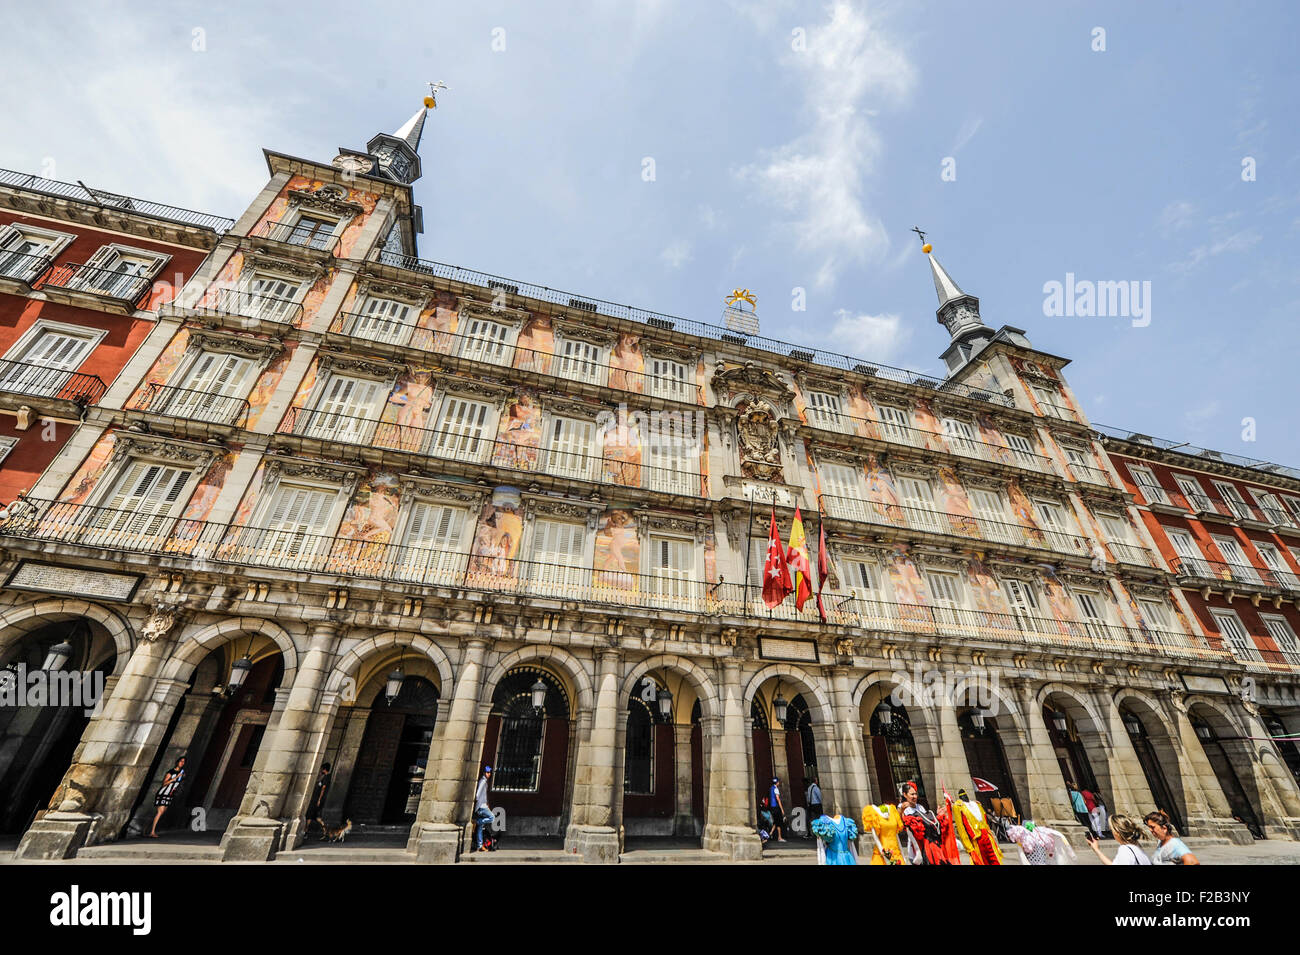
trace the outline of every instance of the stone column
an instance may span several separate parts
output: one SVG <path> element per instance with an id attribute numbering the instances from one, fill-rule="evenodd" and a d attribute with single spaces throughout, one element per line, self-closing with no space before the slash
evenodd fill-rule
<path id="1" fill-rule="evenodd" d="M 331 780 L 322 811 L 323 817 L 336 818 L 343 810 L 371 710 L 355 705 L 348 710 L 342 734 L 332 765 Z"/>
<path id="2" fill-rule="evenodd" d="M 15 854 L 15 859 L 50 860 L 71 858 L 81 846 L 115 838 L 127 819 L 174 709 L 187 688 L 183 682 L 156 679 L 174 647 L 174 640 L 164 637 L 138 643 L 111 694 L 106 696 L 83 734 L 78 753 L 50 803 L 58 808 L 37 819 L 24 835 Z"/>
<path id="3" fill-rule="evenodd" d="M 427 770 L 420 803 L 408 842 L 408 850 L 415 851 L 419 863 L 440 864 L 456 862 L 462 850 L 462 837 L 477 776 L 477 760 L 473 748 L 476 732 L 476 713 L 483 680 L 488 641 L 477 636 L 465 641 L 460 670 L 456 677 L 452 697 L 444 715 L 440 714 L 427 763 Z"/>
<path id="4" fill-rule="evenodd" d="M 937 750 L 934 760 L 936 777 L 932 799 L 935 808 L 942 805 L 943 793 L 941 786 L 947 787 L 948 792 L 955 798 L 958 790 L 963 787 L 973 792 L 969 764 L 967 760 L 955 709 L 948 701 L 943 701 L 931 711 L 937 723 Z"/>
<path id="5" fill-rule="evenodd" d="M 288 804 L 314 733 L 319 730 L 317 715 L 322 699 L 322 690 L 333 663 L 340 635 L 338 627 L 331 623 L 317 623 L 312 631 L 283 711 L 276 726 L 268 729 L 257 760 L 256 785 L 251 784 L 224 840 L 223 861 L 269 861 L 283 844 L 288 830 Z"/>
<path id="6" fill-rule="evenodd" d="M 579 742 L 571 821 L 565 835 L 565 851 L 578 851 L 587 863 L 617 863 L 619 851 L 619 836 L 612 823 L 617 817 L 614 804 L 616 790 L 621 800 L 621 787 L 615 787 L 615 770 L 619 762 L 616 750 L 620 705 L 621 652 L 612 649 L 598 651 L 595 696 L 595 711 L 590 733 Z M 585 790 L 585 800 L 578 799 Z"/>
<path id="7" fill-rule="evenodd" d="M 702 728 L 712 739 L 706 821 L 703 843 L 705 849 L 725 854 L 734 860 L 759 860 L 762 856 L 762 845 L 755 827 L 749 748 L 750 721 L 743 700 L 739 661 L 728 659 L 719 664 L 720 714 Z"/>
<path id="8" fill-rule="evenodd" d="M 1104 793 L 1108 815 L 1119 812 L 1139 819 L 1155 806 L 1155 800 L 1127 731 L 1123 724 L 1119 708 L 1108 694 L 1100 715 L 1106 722 L 1106 732 L 1112 744 L 1107 748 L 1110 792 Z"/>
<path id="9" fill-rule="evenodd" d="M 693 780 L 691 750 L 692 724 L 670 724 L 674 737 L 675 789 L 675 809 L 672 830 L 674 836 L 699 836 L 692 812 L 692 794 Z"/>
<path id="10" fill-rule="evenodd" d="M 1236 844 L 1249 845 L 1254 841 L 1247 826 L 1235 821 L 1229 804 L 1202 744 L 1196 733 L 1181 699 L 1175 695 L 1173 706 L 1182 752 L 1185 756 L 1182 777 L 1188 783 L 1187 796 L 1187 817 L 1188 835 L 1218 840 L 1226 840 Z M 1202 798 L 1196 807 L 1192 798 L 1192 787 L 1198 787 Z"/>
<path id="11" fill-rule="evenodd" d="M 853 706 L 849 672 L 843 668 L 836 668 L 828 673 L 827 680 L 831 694 L 834 724 L 831 728 L 835 737 L 839 764 L 834 791 L 826 791 L 825 780 L 821 779 L 825 811 L 837 810 L 842 814 L 860 821 L 863 806 L 869 801 L 869 790 L 867 762 L 860 717 L 857 707 Z"/>
<path id="12" fill-rule="evenodd" d="M 1025 759 L 1025 773 L 1028 789 L 1028 807 L 1020 807 L 1023 815 L 1037 822 L 1071 834 L 1073 842 L 1080 843 L 1084 832 L 1075 815 L 1046 725 L 1030 680 L 1018 680 L 1013 683 L 1019 705 L 1026 738 L 1021 741 Z"/>
<path id="13" fill-rule="evenodd" d="M 1260 717 L 1258 707 L 1252 703 L 1242 705 L 1239 710 L 1245 725 L 1244 735 L 1251 738 L 1242 741 L 1250 759 L 1260 794 L 1262 824 L 1270 837 L 1281 836 L 1288 839 L 1300 839 L 1300 789 L 1285 766 Z"/>

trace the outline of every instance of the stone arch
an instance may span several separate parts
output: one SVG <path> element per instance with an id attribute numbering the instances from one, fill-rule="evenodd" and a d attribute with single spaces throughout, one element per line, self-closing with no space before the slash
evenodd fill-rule
<path id="1" fill-rule="evenodd" d="M 661 654 L 638 662 L 628 673 L 620 690 L 620 707 L 634 690 L 638 681 L 648 672 L 655 669 L 671 669 L 683 674 L 692 685 L 700 702 L 702 718 L 706 720 L 720 715 L 718 696 L 712 680 L 704 670 L 688 659 L 672 654 Z"/>
<path id="2" fill-rule="evenodd" d="M 439 696 L 444 699 L 450 699 L 453 691 L 453 667 L 447 654 L 434 640 L 425 635 L 399 631 L 387 631 L 366 638 L 343 654 L 337 661 L 325 684 L 325 692 L 338 693 L 344 689 L 347 680 L 356 678 L 366 661 L 400 647 L 404 647 L 425 657 L 439 676 Z"/>
<path id="3" fill-rule="evenodd" d="M 1196 797 L 1189 799 L 1189 787 L 1195 784 L 1195 778 L 1189 778 L 1184 766 L 1185 756 L 1176 723 L 1172 722 L 1158 700 L 1149 693 L 1135 688 L 1121 687 L 1112 694 L 1113 705 L 1122 724 L 1125 709 L 1142 724 L 1150 751 L 1155 757 L 1156 766 L 1145 766 L 1135 744 L 1133 750 L 1139 761 L 1140 773 L 1134 777 L 1145 781 L 1147 788 L 1157 807 L 1167 809 L 1186 826 Z M 1159 789 L 1162 782 L 1168 791 L 1167 798 L 1173 802 L 1172 806 L 1163 806 Z M 1153 782 L 1147 776 L 1148 769 L 1163 778 Z M 1125 728 L 1124 737 L 1129 736 Z"/>
<path id="4" fill-rule="evenodd" d="M 865 706 L 869 705 L 873 708 L 895 689 L 901 689 L 906 697 L 904 703 L 913 726 L 918 729 L 937 727 L 937 719 L 932 707 L 924 702 L 924 687 L 918 687 L 912 679 L 900 671 L 890 671 L 876 670 L 861 678 L 852 692 L 851 699 L 854 710 L 862 714 Z"/>
<path id="5" fill-rule="evenodd" d="M 1050 697 L 1057 696 L 1068 700 L 1071 708 L 1082 712 L 1093 730 L 1102 741 L 1109 741 L 1109 724 L 1098 712 L 1094 702 L 1074 687 L 1057 681 L 1053 681 L 1044 684 L 1036 691 L 1035 698 L 1038 709 L 1050 702 Z M 1076 715 L 1071 713 L 1072 719 Z"/>
<path id="6" fill-rule="evenodd" d="M 113 675 L 118 676 L 124 671 L 135 645 L 134 634 L 126 619 L 116 611 L 96 603 L 75 598 L 48 598 L 11 608 L 0 614 L 0 655 L 4 654 L 9 648 L 24 636 L 52 622 L 81 617 L 98 624 L 107 632 L 115 646 L 116 652 Z"/>
<path id="7" fill-rule="evenodd" d="M 821 682 L 798 666 L 780 663 L 773 663 L 759 670 L 750 680 L 744 691 L 743 699 L 744 709 L 747 713 L 760 688 L 768 680 L 776 678 L 786 679 L 801 686 L 800 692 L 811 695 L 816 706 L 813 716 L 816 722 L 829 726 L 835 724 L 835 714 L 828 695 Z"/>
<path id="8" fill-rule="evenodd" d="M 291 636 L 286 629 L 273 621 L 257 617 L 239 617 L 228 619 L 200 628 L 182 640 L 161 674 L 160 679 L 186 682 L 194 670 L 206 655 L 219 646 L 236 639 L 239 635 L 252 633 L 263 635 L 275 643 L 283 657 L 283 675 L 279 684 L 283 687 L 292 687 L 297 665 L 297 651 Z"/>
<path id="9" fill-rule="evenodd" d="M 541 664 L 550 663 L 571 683 L 573 692 L 572 708 L 570 719 L 575 721 L 594 710 L 594 691 L 592 679 L 580 660 L 568 651 L 557 646 L 525 646 L 511 652 L 501 659 L 483 681 L 479 702 L 484 711 L 491 706 L 493 695 L 500 680 L 514 667 L 528 663 Z"/>

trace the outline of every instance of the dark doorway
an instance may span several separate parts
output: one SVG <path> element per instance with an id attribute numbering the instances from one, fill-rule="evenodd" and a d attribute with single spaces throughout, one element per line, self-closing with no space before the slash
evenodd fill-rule
<path id="1" fill-rule="evenodd" d="M 899 786 L 910 780 L 916 782 L 919 801 L 925 805 L 929 803 L 907 711 L 903 705 L 884 701 L 874 710 L 868 724 L 874 766 L 881 803 L 898 803 Z"/>
<path id="2" fill-rule="evenodd" d="M 1156 802 L 1155 808 L 1166 813 L 1180 833 L 1186 833 L 1183 815 L 1168 783 L 1156 752 L 1141 718 L 1126 706 L 1119 712 L 1151 793 Z"/>
<path id="3" fill-rule="evenodd" d="M 1259 817 L 1247 795 L 1222 741 L 1208 721 L 1194 712 L 1188 716 L 1205 752 L 1235 819 L 1245 825 L 1255 839 L 1265 839 Z"/>
<path id="4" fill-rule="evenodd" d="M 1042 713 L 1064 781 L 1073 783 L 1078 789 L 1098 792 L 1097 782 L 1084 747 L 1077 734 L 1075 723 L 1064 710 L 1045 704 Z"/>
<path id="5" fill-rule="evenodd" d="M 812 728 L 812 718 L 807 704 L 802 694 L 798 694 L 788 703 L 784 726 L 785 736 L 786 762 L 790 778 L 786 782 L 784 799 L 787 811 L 794 807 L 806 808 L 806 790 L 809 783 L 818 773 L 815 737 Z"/>
<path id="6" fill-rule="evenodd" d="M 1261 714 L 1266 730 L 1272 738 L 1284 761 L 1297 783 L 1300 783 L 1300 747 L 1293 735 L 1288 733 L 1281 719 L 1275 712 L 1268 710 L 1261 710 Z"/>
<path id="7" fill-rule="evenodd" d="M 1024 816 L 1024 810 L 1018 796 L 995 718 L 984 714 L 981 727 L 972 710 L 967 710 L 957 718 L 972 784 L 977 777 L 997 787 L 997 792 L 980 791 L 975 785 L 968 792 L 976 797 L 988 816 L 1003 816 L 993 804 L 994 798 L 1010 800 L 1016 816 Z"/>
<path id="8" fill-rule="evenodd" d="M 390 703 L 385 694 L 379 694 L 373 703 L 359 750 L 344 812 L 356 825 L 396 825 L 410 822 L 414 819 L 423 785 L 429 750 L 436 722 L 439 695 L 436 687 L 424 677 L 406 676 L 398 694 Z"/>
<path id="9" fill-rule="evenodd" d="M 558 836 L 564 809 L 569 750 L 570 711 L 567 696 L 558 678 L 538 667 L 526 666 L 509 671 L 496 687 L 479 767 L 480 774 L 484 765 L 494 766 L 490 789 L 491 806 L 505 808 L 508 831 L 511 835 Z M 538 681 L 544 686 L 542 707 L 534 706 L 533 691 Z"/>

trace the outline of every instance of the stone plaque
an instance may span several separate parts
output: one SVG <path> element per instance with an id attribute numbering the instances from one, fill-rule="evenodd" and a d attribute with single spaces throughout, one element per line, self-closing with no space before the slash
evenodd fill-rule
<path id="1" fill-rule="evenodd" d="M 5 585 L 14 589 L 72 595 L 117 601 L 129 601 L 144 576 L 137 574 L 128 574 L 82 569 L 27 561 L 23 561 L 10 576 Z"/>
<path id="2" fill-rule="evenodd" d="M 1217 694 L 1227 694 L 1231 692 L 1223 678 L 1218 676 L 1210 676 L 1180 673 L 1185 688 L 1190 692 L 1199 692 Z"/>
<path id="3" fill-rule="evenodd" d="M 807 641 L 767 637 L 759 637 L 760 656 L 764 659 L 784 660 L 788 661 L 814 663 L 818 662 L 817 644 L 813 641 Z"/>

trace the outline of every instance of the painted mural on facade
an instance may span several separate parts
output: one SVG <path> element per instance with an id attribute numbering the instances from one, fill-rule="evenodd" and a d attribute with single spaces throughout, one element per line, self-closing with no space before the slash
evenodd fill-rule
<path id="1" fill-rule="evenodd" d="M 520 491 L 512 486 L 498 486 L 483 505 L 475 531 L 469 563 L 469 573 L 483 577 L 506 579 L 516 577 L 516 564 L 523 530 L 522 503 Z"/>
<path id="2" fill-rule="evenodd" d="M 634 515 L 629 510 L 617 509 L 604 512 L 600 517 L 595 535 L 593 565 L 594 585 L 625 589 L 635 588 L 640 568 L 640 541 Z"/>
<path id="3" fill-rule="evenodd" d="M 975 520 L 965 491 L 952 468 L 946 467 L 938 469 L 941 509 L 949 515 L 948 522 L 949 526 L 955 533 L 972 538 L 980 538 L 980 530 Z"/>
<path id="4" fill-rule="evenodd" d="M 85 504 L 112 456 L 115 443 L 114 432 L 110 431 L 99 440 L 67 485 L 59 500 L 74 504 Z"/>
<path id="5" fill-rule="evenodd" d="M 493 454 L 492 463 L 498 466 L 533 472 L 539 468 L 542 424 L 542 411 L 535 391 L 521 388 L 509 402 L 500 429 L 500 437 Z"/>
<path id="6" fill-rule="evenodd" d="M 182 519 L 193 521 L 206 521 L 210 514 L 220 494 L 227 477 L 237 458 L 243 445 L 232 445 L 229 450 L 217 457 L 196 488 L 182 515 Z"/>
<path id="7" fill-rule="evenodd" d="M 609 387 L 629 392 L 642 393 L 646 390 L 645 360 L 640 337 L 632 334 L 621 334 L 610 355 Z"/>
<path id="8" fill-rule="evenodd" d="M 552 319 L 549 314 L 532 314 L 526 318 L 518 335 L 515 367 L 544 374 L 550 374 L 555 343 Z"/>
<path id="9" fill-rule="evenodd" d="M 378 199 L 377 194 L 353 188 L 346 188 L 344 201 L 357 204 L 362 208 L 362 212 L 351 219 L 345 227 L 339 239 L 337 254 L 338 258 L 349 258 L 370 215 L 375 209 Z M 252 233 L 257 234 L 262 224 L 284 221 L 294 207 L 288 193 L 296 191 L 315 192 L 327 184 L 332 190 L 343 189 L 336 184 L 299 175 L 291 176 L 284 189 L 272 203 Z"/>

